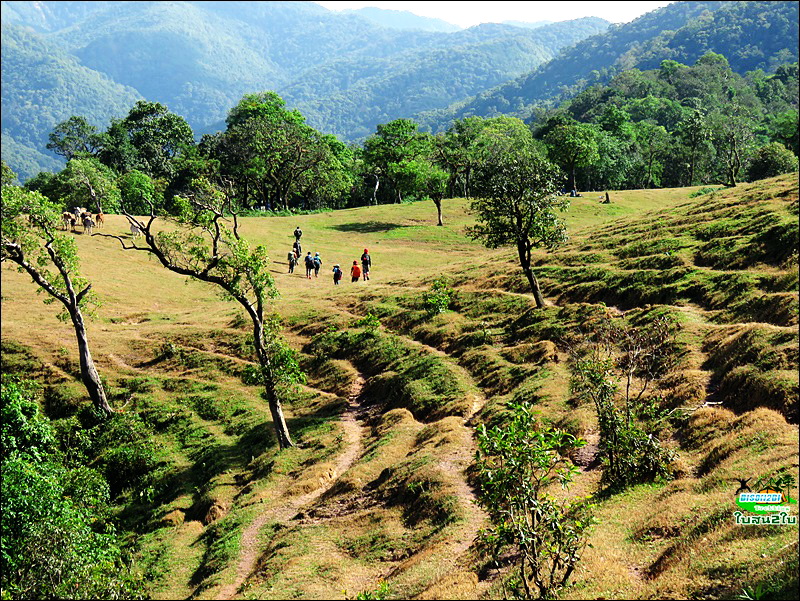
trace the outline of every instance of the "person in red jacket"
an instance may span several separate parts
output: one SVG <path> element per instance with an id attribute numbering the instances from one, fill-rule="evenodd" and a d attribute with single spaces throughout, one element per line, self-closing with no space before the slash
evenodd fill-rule
<path id="1" fill-rule="evenodd" d="M 359 266 L 357 261 L 353 261 L 353 264 L 351 268 L 351 282 L 358 282 L 361 275 L 361 270 Z"/>

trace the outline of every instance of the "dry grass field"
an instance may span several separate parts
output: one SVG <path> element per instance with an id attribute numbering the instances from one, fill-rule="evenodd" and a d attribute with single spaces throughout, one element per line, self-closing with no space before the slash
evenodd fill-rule
<path id="1" fill-rule="evenodd" d="M 798 360 L 797 177 L 787 176 L 715 191 L 693 188 L 612 192 L 608 206 L 591 193 L 575 199 L 566 215 L 571 241 L 557 252 L 537 254 L 536 270 L 549 305 L 537 311 L 511 249 L 487 250 L 464 235 L 472 220 L 466 199 L 445 200 L 443 228 L 431 201 L 360 208 L 301 216 L 244 218 L 241 234 L 268 248 L 280 297 L 273 302 L 288 342 L 298 353 L 307 378 L 284 405 L 296 448 L 278 452 L 269 412 L 258 387 L 245 384 L 241 375 L 252 360 L 247 325 L 238 308 L 207 286 L 166 271 L 143 253 L 123 252 L 114 238 L 76 234 L 82 270 L 102 302 L 87 326 L 93 354 L 115 410 L 144 422 L 160 462 L 148 488 L 119 490 L 118 521 L 135 542 L 138 565 L 154 599 L 502 598 L 507 570 L 480 557 L 473 542 L 486 520 L 468 476 L 475 451 L 475 426 L 501 421 L 509 400 L 535 403 L 542 419 L 596 442 L 598 429 L 593 408 L 571 400 L 564 334 L 598 315 L 634 321 L 663 313 L 679 323 L 677 364 L 658 386 L 673 415 L 665 444 L 676 452 L 671 480 L 597 497 L 597 526 L 564 599 L 782 598 L 797 586 L 797 527 L 734 525 L 736 478 L 758 478 L 783 469 L 798 472 Z M 3 367 L 44 381 L 44 409 L 68 428 L 85 399 L 78 378 L 74 335 L 22 274 L 2 266 Z M 302 250 L 321 253 L 321 277 L 307 280 L 302 265 L 289 275 L 286 260 L 297 224 L 303 229 Z M 442 275 L 456 293 L 448 311 L 431 317 L 423 308 L 423 293 Z M 586 460 L 569 494 L 598 493 L 600 466 Z M 371 280 L 351 283 L 346 273 L 366 247 L 374 259 Z M 101 232 L 128 236 L 124 218 L 110 214 Z M 340 263 L 346 278 L 334 287 L 330 269 Z"/>

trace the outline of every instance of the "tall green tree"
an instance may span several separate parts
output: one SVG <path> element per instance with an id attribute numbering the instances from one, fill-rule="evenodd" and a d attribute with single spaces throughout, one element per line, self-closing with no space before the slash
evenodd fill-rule
<path id="1" fill-rule="evenodd" d="M 700 110 L 696 109 L 688 114 L 679 124 L 677 130 L 678 137 L 683 143 L 687 151 L 687 166 L 688 170 L 685 181 L 685 185 L 693 185 L 695 181 L 695 177 L 698 155 L 708 141 L 710 140 L 711 134 L 705 117 Z"/>
<path id="2" fill-rule="evenodd" d="M 348 187 L 344 174 L 345 168 L 340 159 L 345 154 L 342 148 L 305 123 L 305 119 L 297 110 L 286 110 L 284 101 L 275 92 L 247 95 L 229 113 L 226 133 L 213 143 L 214 157 L 220 159 L 222 176 L 230 177 L 244 199 L 256 198 L 253 203 L 287 210 L 294 199 L 320 185 L 325 187 L 328 194 L 335 192 L 343 193 Z"/>
<path id="3" fill-rule="evenodd" d="M 754 141 L 754 134 L 755 124 L 751 114 L 744 106 L 733 103 L 722 111 L 709 115 L 711 141 L 715 148 L 719 164 L 723 172 L 724 181 L 727 185 L 732 187 L 736 185 L 745 163 L 747 157 L 751 152 Z"/>
<path id="4" fill-rule="evenodd" d="M 259 366 L 250 375 L 250 380 L 261 384 L 271 413 L 278 443 L 282 449 L 294 446 L 283 412 L 282 395 L 286 387 L 303 378 L 293 352 L 280 340 L 278 323 L 267 314 L 269 300 L 278 293 L 268 267 L 269 259 L 266 248 L 260 245 L 253 248 L 239 233 L 236 204 L 232 198 L 206 180 L 199 180 L 194 183 L 192 194 L 175 199 L 177 211 L 174 216 L 158 216 L 155 205 L 151 205 L 148 217 L 135 217 L 123 206 L 122 211 L 130 223 L 136 226 L 143 235 L 131 241 L 118 236 L 101 234 L 118 240 L 124 250 L 145 252 L 155 257 L 163 267 L 173 272 L 217 287 L 225 297 L 234 300 L 244 309 L 252 324 L 253 344 Z M 159 228 L 161 221 L 171 224 L 170 228 Z M 232 228 L 227 224 L 232 218 Z"/>
<path id="5" fill-rule="evenodd" d="M 78 116 L 73 116 L 65 121 L 58 124 L 49 135 L 46 148 L 62 156 L 68 161 L 77 156 L 96 153 L 100 145 L 99 133 L 96 127 L 88 123 L 84 117 Z"/>
<path id="6" fill-rule="evenodd" d="M 418 124 L 410 119 L 397 119 L 388 123 L 377 126 L 376 133 L 368 138 L 363 145 L 362 157 L 366 168 L 379 181 L 386 182 L 385 190 L 397 203 L 402 202 L 403 194 L 414 193 L 413 185 L 414 177 L 408 177 L 412 170 L 409 164 L 419 159 L 429 157 L 433 149 L 433 140 L 431 136 L 418 131 Z"/>
<path id="7" fill-rule="evenodd" d="M 120 193 L 116 181 L 116 174 L 108 167 L 100 163 L 96 158 L 73 158 L 67 165 L 65 169 L 56 176 L 62 199 L 68 209 L 74 206 L 85 207 L 94 212 L 103 213 L 115 213 L 119 212 Z"/>
<path id="8" fill-rule="evenodd" d="M 81 380 L 95 408 L 102 414 L 108 416 L 113 412 L 91 354 L 84 314 L 97 300 L 91 292 L 92 286 L 78 272 L 79 263 L 74 238 L 68 234 L 60 232 L 61 218 L 61 209 L 37 192 L 28 191 L 20 187 L 10 185 L 2 187 L 2 207 L 1 211 L 2 243 L 0 250 L 0 262 L 15 263 L 20 271 L 28 274 L 32 279 L 49 297 L 45 302 L 58 302 L 64 307 L 58 318 L 71 323 L 77 340 Z"/>
<path id="9" fill-rule="evenodd" d="M 568 190 L 576 189 L 576 168 L 589 166 L 599 160 L 598 145 L 598 134 L 593 126 L 586 124 L 556 126 L 546 135 L 545 140 L 550 158 L 568 173 Z"/>
<path id="10" fill-rule="evenodd" d="M 533 248 L 555 248 L 567 240 L 566 225 L 555 213 L 567 209 L 569 200 L 556 194 L 563 176 L 561 170 L 544 156 L 537 146 L 528 128 L 517 118 L 503 118 L 490 125 L 481 133 L 482 162 L 476 173 L 474 189 L 477 197 L 470 207 L 476 214 L 478 223 L 469 230 L 469 236 L 482 241 L 488 248 L 497 248 L 509 245 L 515 246 L 520 265 L 531 288 L 537 307 L 541 308 L 545 305 L 538 281 L 531 266 Z"/>

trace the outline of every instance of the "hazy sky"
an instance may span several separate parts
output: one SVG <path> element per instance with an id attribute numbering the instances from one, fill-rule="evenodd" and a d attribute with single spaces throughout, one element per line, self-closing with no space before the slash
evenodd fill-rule
<path id="1" fill-rule="evenodd" d="M 453 1 L 442 2 L 432 1 L 379 1 L 375 2 L 341 1 L 320 1 L 316 3 L 332 10 L 354 9 L 369 6 L 395 10 L 403 10 L 422 16 L 441 19 L 464 28 L 487 22 L 520 21 L 525 22 L 550 21 L 561 21 L 590 16 L 600 17 L 614 23 L 626 23 L 648 12 L 672 3 L 668 1 L 631 1 L 613 2 L 591 1 Z"/>

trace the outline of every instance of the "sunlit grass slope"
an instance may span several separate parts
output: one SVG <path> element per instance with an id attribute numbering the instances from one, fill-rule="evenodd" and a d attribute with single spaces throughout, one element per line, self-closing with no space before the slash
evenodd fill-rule
<path id="1" fill-rule="evenodd" d="M 555 253 L 538 252 L 535 266 L 547 298 L 547 307 L 536 310 L 511 249 L 487 250 L 464 235 L 474 219 L 464 198 L 444 201 L 445 227 L 438 227 L 432 202 L 359 208 L 298 217 L 244 218 L 241 233 L 268 248 L 280 297 L 273 304 L 309 378 L 288 396 L 285 412 L 298 447 L 278 453 L 266 404 L 243 376 L 252 359 L 247 322 L 235 307 L 206 286 L 167 272 L 143 253 L 123 252 L 114 239 L 76 234 L 83 270 L 103 303 L 89 324 L 90 343 L 119 419 L 144 424 L 137 432 L 155 443 L 158 463 L 146 484 L 119 482 L 115 506 L 121 525 L 136 541 L 136 557 L 154 598 L 343 598 L 380 590 L 390 598 L 502 598 L 507 569 L 478 557 L 472 542 L 485 520 L 469 480 L 476 424 L 502 423 L 509 400 L 534 404 L 542 419 L 597 443 L 594 410 L 571 399 L 564 337 L 596 318 L 642 323 L 663 314 L 679 322 L 677 366 L 657 385 L 666 409 L 674 411 L 661 436 L 676 453 L 672 480 L 599 497 L 592 541 L 564 598 L 733 598 L 745 590 L 778 598 L 797 586 L 797 528 L 736 526 L 732 521 L 737 480 L 798 468 L 798 369 L 797 178 L 787 176 L 731 188 L 612 191 L 610 205 L 589 192 L 574 200 L 565 216 L 572 239 Z M 78 381 L 74 335 L 41 300 L 30 280 L 4 266 L 2 272 L 3 367 L 44 381 L 43 407 L 65 433 L 78 432 L 85 398 Z M 286 260 L 298 224 L 303 230 L 303 252 L 320 253 L 324 263 L 319 279 L 307 280 L 301 264 L 289 275 Z M 370 282 L 332 284 L 331 267 L 338 262 L 346 272 L 366 247 L 374 259 Z M 456 293 L 447 312 L 432 316 L 424 308 L 423 293 L 443 274 Z M 601 469 L 585 460 L 568 494 L 597 494 Z M 127 236 L 125 220 L 109 215 L 103 231 Z"/>

